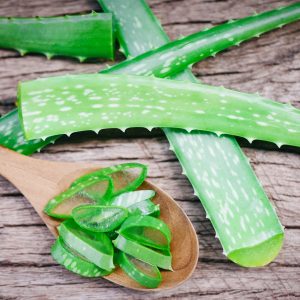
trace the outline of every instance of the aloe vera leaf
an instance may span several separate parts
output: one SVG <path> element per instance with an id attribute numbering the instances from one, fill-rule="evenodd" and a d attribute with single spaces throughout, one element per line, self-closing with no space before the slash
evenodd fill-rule
<path id="1" fill-rule="evenodd" d="M 83 230 L 77 225 L 73 219 L 68 219 L 60 224 L 58 228 L 59 234 L 62 239 L 68 247 L 69 247 L 92 263 L 100 268 L 110 272 L 114 268 L 113 259 L 114 251 L 113 246 L 110 240 L 105 233 L 96 232 L 90 232 Z"/>
<path id="2" fill-rule="evenodd" d="M 66 190 L 49 201 L 45 207 L 44 212 L 48 215 L 53 217 L 62 219 L 66 219 L 71 217 L 72 210 L 76 207 L 85 204 L 95 204 L 99 199 L 109 197 L 112 193 L 113 185 L 112 187 L 111 178 L 103 176 L 90 179 L 83 182 L 79 182 Z M 93 188 L 93 194 L 89 193 Z M 95 196 L 95 191 L 97 191 Z"/>
<path id="3" fill-rule="evenodd" d="M 124 1 L 118 0 L 111 1 L 101 0 L 99 2 L 105 10 L 113 12 L 119 38 L 126 55 L 136 56 L 146 51 L 160 46 L 169 42 L 168 36 L 164 33 L 157 20 L 144 0 L 138 1 L 128 0 L 124 5 Z M 203 33 L 197 33 L 196 36 L 199 35 L 199 43 L 205 43 L 205 47 L 199 47 L 196 40 L 194 44 L 195 48 L 191 46 L 187 46 L 184 50 L 195 51 L 198 53 L 199 49 L 213 49 L 211 55 L 218 50 L 210 47 L 218 45 L 219 41 L 224 39 L 224 34 L 230 35 L 236 34 L 240 39 L 244 38 L 244 30 L 249 39 L 260 34 L 261 32 L 271 30 L 299 18 L 299 3 L 293 5 L 236 21 L 234 29 L 230 24 L 225 24 L 214 27 L 216 36 L 211 37 L 207 39 L 202 36 Z M 19 151 L 24 154 L 31 154 L 45 146 L 52 141 L 44 142 L 40 140 L 27 142 L 22 136 L 20 125 L 18 124 L 17 109 L 10 114 L 0 119 L 0 144 L 5 146 L 10 149 Z M 165 68 L 164 64 L 166 60 L 163 55 L 161 60 L 157 61 L 157 52 L 151 52 L 146 55 L 148 60 L 152 60 L 151 71 L 148 70 L 149 63 L 145 64 L 141 57 L 135 61 L 125 62 L 120 69 L 119 66 L 101 71 L 104 72 L 117 72 L 137 74 L 137 71 L 143 72 L 143 75 L 152 74 L 152 66 L 159 77 L 166 77 L 169 72 L 160 72 Z M 183 58 L 180 62 L 173 63 L 169 66 L 173 68 L 172 75 L 179 71 L 181 65 L 181 70 L 192 63 Z M 186 72 L 175 79 L 183 79 L 195 81 L 191 72 Z M 230 41 L 229 38 L 225 42 L 229 47 L 238 44 L 237 40 Z M 200 52 L 197 61 L 204 58 L 204 53 Z M 165 55 L 175 55 L 174 49 L 169 52 Z M 135 19 L 133 22 L 131 16 L 133 10 L 135 13 Z M 7 137 L 9 132 L 13 133 L 8 142 Z M 175 48 L 180 49 L 176 43 Z M 176 55 L 182 54 L 178 51 Z"/>
<path id="4" fill-rule="evenodd" d="M 169 227 L 162 220 L 149 216 L 131 216 L 122 224 L 118 232 L 120 234 L 126 238 L 137 242 L 142 245 L 143 245 L 157 249 L 169 251 L 170 249 L 171 237 L 171 233 Z"/>
<path id="5" fill-rule="evenodd" d="M 187 176 L 193 186 L 195 195 L 199 197 L 216 231 L 216 238 L 220 239 L 225 255 L 237 264 L 247 267 L 263 266 L 269 263 L 278 255 L 283 243 L 283 230 L 275 211 L 250 165 L 247 158 L 240 149 L 235 139 L 231 137 L 218 137 L 214 134 L 196 131 L 189 134 L 182 130 L 169 129 L 165 128 L 164 131 L 170 143 L 170 150 L 174 151 L 183 168 L 183 174 Z M 105 0 L 100 0 L 103 10 L 113 13 L 119 41 L 126 55 L 135 56 L 169 42 L 168 37 L 144 0 L 138 2 L 131 0 L 126 1 L 126 5 L 120 0 L 109 1 Z M 185 80 L 193 82 L 198 82 L 190 70 L 186 70 L 172 79 Z M 228 218 L 226 211 L 234 212 L 234 219 Z M 264 207 L 259 212 L 255 211 L 255 207 Z M 134 17 L 129 13 L 135 11 Z"/>
<path id="6" fill-rule="evenodd" d="M 157 288 L 162 281 L 162 277 L 160 272 L 158 268 L 150 264 L 145 263 L 123 252 L 119 252 L 116 257 L 117 262 L 124 272 L 130 277 L 141 285 L 148 288 Z"/>
<path id="7" fill-rule="evenodd" d="M 101 169 L 83 176 L 75 180 L 72 185 L 76 185 L 79 183 L 84 182 L 89 179 L 97 178 L 103 176 L 110 177 L 112 181 L 113 185 L 113 193 L 110 197 L 114 197 L 122 193 L 135 190 L 142 184 L 147 176 L 147 166 L 143 164 L 137 163 L 125 163 L 103 168 Z M 106 201 L 105 200 L 100 203 L 105 205 Z"/>
<path id="8" fill-rule="evenodd" d="M 129 35 L 128 28 L 134 31 L 130 33 L 131 39 L 135 39 L 136 49 L 143 54 L 113 66 L 101 72 L 104 73 L 116 73 L 140 75 L 153 75 L 157 77 L 165 77 L 174 75 L 182 71 L 188 66 L 200 61 L 210 56 L 214 56 L 219 52 L 233 46 L 237 45 L 246 40 L 259 36 L 264 33 L 300 19 L 300 2 L 294 4 L 258 14 L 207 29 L 169 43 L 151 51 L 144 53 L 146 47 L 152 49 L 158 47 L 155 43 L 159 38 L 157 37 L 149 43 L 138 43 L 143 37 L 137 34 L 139 26 L 145 28 L 149 28 L 144 25 L 145 20 L 141 23 L 138 17 L 130 21 L 132 24 L 123 23 L 117 27 L 120 31 L 120 26 L 127 25 L 127 28 L 119 32 L 119 36 L 124 34 L 123 39 Z M 116 13 L 123 14 L 122 21 L 130 22 L 124 17 L 128 10 L 129 4 L 120 4 L 121 1 L 111 1 L 111 4 L 104 0 L 100 0 L 104 7 L 113 12 L 116 18 Z M 128 40 L 126 43 L 121 41 L 123 47 L 128 51 Z M 153 18 L 147 21 L 153 24 Z M 137 14 L 136 6 L 133 11 Z M 120 8 L 116 8 L 116 5 L 120 5 Z M 120 24 L 121 18 L 117 19 Z M 145 10 L 144 14 L 148 13 Z M 142 44 L 146 46 L 139 46 Z"/>
<path id="9" fill-rule="evenodd" d="M 78 225 L 84 229 L 89 230 L 95 232 L 108 232 L 112 231 L 121 225 L 128 215 L 128 210 L 122 207 L 114 206 L 87 205 L 82 205 L 77 207 L 72 210 L 72 215 L 75 221 Z"/>
<path id="10" fill-rule="evenodd" d="M 135 241 L 130 240 L 126 238 L 119 234 L 117 238 L 113 242 L 114 246 L 118 249 L 132 256 L 137 259 L 149 264 L 154 265 L 160 268 L 168 270 L 172 270 L 171 261 L 172 263 L 172 258 L 171 254 L 167 254 L 161 253 L 157 251 L 142 245 Z"/>
<path id="11" fill-rule="evenodd" d="M 116 197 L 112 199 L 109 203 L 109 205 L 121 206 L 127 208 L 130 214 L 137 214 L 146 215 L 159 216 L 160 212 L 160 210 L 159 205 L 155 205 L 151 200 L 155 195 L 155 192 L 152 190 L 138 190 L 140 191 L 136 191 L 123 193 Z"/>
<path id="12" fill-rule="evenodd" d="M 41 53 L 50 58 L 56 55 L 75 57 L 82 61 L 88 58 L 102 58 L 113 59 L 114 55 L 114 43 L 112 21 L 112 15 L 108 13 L 97 13 L 93 12 L 85 15 L 69 15 L 57 17 L 36 17 L 34 18 L 0 17 L 0 48 L 6 48 L 18 50 L 22 56 L 27 53 Z"/>
<path id="13" fill-rule="evenodd" d="M 10 112 L 2 117 L 1 116 L 0 123 L 0 145 L 4 146 L 12 150 L 16 151 L 25 155 L 29 155 L 37 151 L 39 152 L 42 148 L 51 143 L 53 143 L 60 137 L 58 136 L 49 137 L 49 138 L 45 140 L 39 139 L 28 141 L 25 140 L 23 132 L 18 117 L 18 111 L 19 110 L 15 109 Z"/>
<path id="14" fill-rule="evenodd" d="M 69 134 L 76 131 L 92 130 L 97 131 L 104 128 L 153 127 L 183 128 L 189 131 L 196 129 L 239 136 L 295 146 L 300 146 L 300 111 L 287 105 L 266 99 L 259 96 L 233 91 L 228 89 L 199 84 L 146 77 L 142 76 L 122 75 L 85 74 L 45 78 L 19 83 L 18 98 L 20 118 L 23 125 L 25 137 L 29 139 L 44 138 L 59 134 Z M 61 98 L 66 89 L 69 93 L 62 106 L 54 104 L 53 98 Z M 45 104 L 40 107 L 36 105 L 36 101 Z M 184 96 L 185 101 L 181 102 Z"/>
<path id="15" fill-rule="evenodd" d="M 62 239 L 59 236 L 53 245 L 52 244 L 51 250 L 51 254 L 53 259 L 70 271 L 85 277 L 96 277 L 105 276 L 111 273 L 98 267 L 84 258 L 80 255 L 76 253 L 64 243 Z"/>

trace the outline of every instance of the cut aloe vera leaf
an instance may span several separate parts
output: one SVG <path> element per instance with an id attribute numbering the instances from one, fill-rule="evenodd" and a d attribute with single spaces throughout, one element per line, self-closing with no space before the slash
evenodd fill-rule
<path id="1" fill-rule="evenodd" d="M 19 83 L 18 98 L 20 118 L 26 139 L 46 138 L 53 135 L 62 134 L 69 134 L 76 131 L 95 130 L 106 128 L 146 127 L 151 126 L 158 127 L 181 128 L 189 131 L 197 129 L 211 132 L 222 133 L 294 146 L 300 146 L 300 110 L 284 104 L 266 99 L 257 95 L 243 93 L 223 88 L 200 84 L 139 76 L 123 75 L 86 74 L 52 77 Z M 63 106 L 56 105 L 52 98 L 61 98 L 67 89 L 69 97 L 65 99 Z M 36 95 L 44 106 L 40 107 L 36 105 Z M 181 101 L 184 96 L 185 102 Z"/>
<path id="2" fill-rule="evenodd" d="M 112 15 L 108 13 L 97 13 L 93 12 L 85 15 L 70 15 L 55 17 L 46 17 L 24 18 L 11 17 L 7 18 L 3 17 L 0 18 L 0 48 L 6 48 L 18 50 L 22 56 L 27 53 L 42 53 L 48 58 L 58 55 L 75 57 L 82 61 L 88 58 L 104 58 L 113 59 L 114 55 L 114 42 L 112 20 Z"/>
<path id="3" fill-rule="evenodd" d="M 45 140 L 39 139 L 28 141 L 25 140 L 23 132 L 18 117 L 18 110 L 14 109 L 9 113 L 0 118 L 0 145 L 23 154 L 25 155 L 29 155 L 37 151 L 39 152 L 42 148 L 51 143 L 53 143 L 61 136 L 56 136 L 50 137 Z"/>
<path id="4" fill-rule="evenodd" d="M 157 267 L 150 264 L 145 263 L 123 252 L 119 252 L 117 255 L 117 262 L 124 272 L 130 277 L 137 282 L 142 286 L 149 288 L 157 288 L 162 281 L 162 277 L 160 272 Z"/>
<path id="5" fill-rule="evenodd" d="M 159 206 L 160 205 L 155 205 L 151 200 L 155 195 L 155 191 L 151 190 L 138 190 L 140 191 L 136 191 L 123 193 L 118 196 L 114 198 L 110 201 L 110 205 L 112 205 L 126 207 L 131 214 L 136 214 L 149 215 L 158 216 L 160 211 Z"/>
<path id="6" fill-rule="evenodd" d="M 63 219 L 70 218 L 73 209 L 78 206 L 85 204 L 94 204 L 102 198 L 106 199 L 110 194 L 111 196 L 113 186 L 109 177 L 103 177 L 96 177 L 91 180 L 87 180 L 84 182 L 80 182 L 72 186 L 68 189 L 62 193 L 50 200 L 44 208 L 44 212 L 50 216 L 57 218 Z M 94 192 L 97 191 L 97 193 Z"/>
<path id="7" fill-rule="evenodd" d="M 111 273 L 98 267 L 90 262 L 67 246 L 59 236 L 53 245 L 52 244 L 51 250 L 51 254 L 54 260 L 64 267 L 68 270 L 75 273 L 85 277 L 96 277 L 105 276 Z"/>
<path id="8" fill-rule="evenodd" d="M 113 246 L 110 240 L 105 233 L 97 232 L 97 233 L 84 230 L 77 225 L 73 219 L 69 219 L 60 224 L 58 228 L 59 234 L 67 246 L 69 247 L 92 263 L 100 268 L 110 272 L 114 268 L 113 259 L 114 251 Z"/>
<path id="9" fill-rule="evenodd" d="M 89 230 L 95 232 L 108 232 L 112 231 L 121 225 L 128 216 L 128 210 L 122 207 L 114 206 L 87 205 L 83 205 L 73 209 L 72 214 L 75 221 L 78 225 L 84 229 Z"/>
<path id="10" fill-rule="evenodd" d="M 103 72 L 142 75 L 153 75 L 159 77 L 165 77 L 175 75 L 182 71 L 188 66 L 200 61 L 210 56 L 214 56 L 219 52 L 233 46 L 239 45 L 240 43 L 269 31 L 300 19 L 300 2 L 288 6 L 247 17 L 239 20 L 233 21 L 201 31 L 169 43 L 144 54 L 144 47 L 139 44 L 147 45 L 150 49 L 157 48 L 155 42 L 158 38 L 151 42 L 151 48 L 145 43 L 137 43 L 139 36 L 135 34 L 140 30 L 136 30 L 140 21 L 138 17 L 134 20 L 130 20 L 132 24 L 127 24 L 127 28 L 119 32 L 119 36 L 124 34 L 123 39 L 128 36 L 128 28 L 135 29 L 134 33 L 130 32 L 131 39 L 135 39 L 136 47 L 141 55 L 123 62 L 108 69 Z M 110 4 L 105 0 L 98 1 L 104 4 L 110 11 L 122 13 L 124 17 L 130 5 L 126 3 L 122 8 L 115 8 L 121 1 L 114 1 Z M 144 26 L 144 19 L 140 27 L 147 28 L 147 34 L 149 28 Z M 136 7 L 132 8 L 136 14 Z M 117 29 L 121 27 L 119 22 Z"/>
<path id="11" fill-rule="evenodd" d="M 104 168 L 88 174 L 81 177 L 74 181 L 73 185 L 76 185 L 77 183 L 84 182 L 89 178 L 101 176 L 106 176 L 110 177 L 113 183 L 113 197 L 125 192 L 129 191 L 133 191 L 137 189 L 144 181 L 147 176 L 147 166 L 139 163 L 125 163 L 113 166 Z M 101 205 L 102 204 L 106 205 L 106 201 L 102 201 Z"/>
<path id="12" fill-rule="evenodd" d="M 167 135 L 172 139 L 173 145 L 189 179 L 206 212 L 206 216 L 211 222 L 216 232 L 216 236 L 221 242 L 223 249 L 223 254 L 239 265 L 247 267 L 256 267 L 268 264 L 278 255 L 283 243 L 283 228 L 279 221 L 274 208 L 269 200 L 255 174 L 250 168 L 251 167 L 247 158 L 239 147 L 235 139 L 223 136 L 217 139 L 214 134 L 200 134 L 196 132 L 188 135 L 181 131 L 170 130 Z M 198 144 L 197 163 L 190 161 L 190 157 L 181 152 L 190 145 L 194 148 Z"/>
<path id="13" fill-rule="evenodd" d="M 246 267 L 254 267 L 266 265 L 278 255 L 283 243 L 283 230 L 275 211 L 250 165 L 247 158 L 240 149 L 238 144 L 234 138 L 225 136 L 219 137 L 214 134 L 197 131 L 191 133 L 181 130 L 164 128 L 164 131 L 170 143 L 170 150 L 174 151 L 182 166 L 183 172 L 188 178 L 193 186 L 195 195 L 199 197 L 216 231 L 216 237 L 220 239 L 225 255 L 236 263 Z M 144 0 L 139 1 L 131 0 L 126 1 L 126 5 L 120 0 L 100 0 L 103 10 L 113 13 L 118 38 L 126 56 L 136 56 L 144 52 L 168 43 L 169 39 L 156 18 Z M 197 83 L 198 81 L 193 75 L 188 69 L 172 79 L 183 80 Z M 235 215 L 233 220 L 225 215 L 225 219 L 219 212 L 222 211 L 230 211 Z M 264 207 L 258 213 L 256 209 L 249 210 L 249 208 Z M 245 220 L 253 220 L 245 226 Z M 131 13 L 135 11 L 134 22 Z M 253 225 L 258 222 L 262 226 Z M 239 29 L 244 30 L 244 26 Z M 240 213 L 243 217 L 239 218 Z"/>
<path id="14" fill-rule="evenodd" d="M 141 1 L 127 0 L 125 6 L 124 1 L 120 0 L 109 1 L 105 0 L 101 0 L 100 2 L 104 10 L 113 13 L 119 39 L 126 55 L 135 56 L 169 42 L 168 36 L 164 33 L 157 20 L 147 5 L 145 1 Z M 241 25 L 233 29 L 225 24 L 221 28 L 226 28 L 225 32 L 230 35 L 237 32 L 238 35 L 247 32 L 249 38 L 259 35 L 267 27 L 271 30 L 294 20 L 294 16 L 298 14 L 298 3 L 291 6 L 281 9 L 274 10 L 255 17 L 249 17 L 237 21 L 234 26 Z M 25 154 L 31 154 L 53 141 L 44 142 L 38 141 L 35 142 L 31 141 L 27 142 L 22 136 L 21 129 L 16 115 L 18 110 L 16 110 L 7 118 L 6 116 L 0 119 L 0 143 L 10 149 L 19 151 Z M 149 64 L 144 63 L 144 60 L 138 59 L 135 64 L 131 63 L 122 65 L 123 70 L 119 67 L 101 71 L 104 72 L 119 72 L 136 74 L 144 70 L 144 75 L 151 74 L 152 70 L 148 71 L 147 67 Z M 208 41 L 207 45 L 202 47 L 196 47 L 197 51 L 202 48 L 212 50 L 211 55 L 217 51 L 212 48 L 212 44 L 218 44 L 220 40 L 224 39 L 224 31 L 217 26 L 215 30 L 215 35 L 206 40 L 199 32 L 199 43 L 205 43 Z M 158 74 L 158 77 L 166 77 L 168 73 L 162 70 L 165 69 L 164 63 L 170 59 L 163 58 L 157 63 L 154 57 L 152 60 L 153 66 Z M 186 72 L 176 79 L 196 81 L 191 72 Z M 178 69 L 180 64 L 184 70 L 184 63 L 187 67 L 190 63 L 187 60 L 183 59 L 177 64 L 172 63 L 170 67 Z M 236 45 L 238 42 L 234 40 L 230 41 L 230 36 L 226 42 L 228 46 Z M 12 131 L 13 135 L 7 141 L 7 132 Z M 134 23 L 131 17 L 133 10 L 135 13 L 135 18 Z M 165 54 L 173 56 L 174 49 Z M 205 55 L 200 52 L 199 56 L 202 60 Z M 190 46 L 188 46 L 184 49 L 191 47 L 190 51 L 195 49 Z M 161 65 L 161 69 L 156 69 L 158 65 Z M 251 27 L 249 24 L 249 19 L 252 23 Z M 288 10 L 292 14 L 286 14 Z M 155 51 L 154 55 L 157 55 Z"/>
<path id="15" fill-rule="evenodd" d="M 161 220 L 150 216 L 130 216 L 123 224 L 117 232 L 128 239 L 135 241 L 142 245 L 148 246 L 156 249 L 170 251 L 171 235 L 170 230 L 166 224 Z"/>
<path id="16" fill-rule="evenodd" d="M 154 265 L 160 268 L 168 270 L 172 270 L 172 258 L 171 254 L 165 254 L 161 252 L 155 250 L 142 245 L 135 241 L 130 240 L 126 238 L 119 234 L 117 238 L 113 242 L 114 246 L 118 249 L 135 258 L 149 264 Z"/>

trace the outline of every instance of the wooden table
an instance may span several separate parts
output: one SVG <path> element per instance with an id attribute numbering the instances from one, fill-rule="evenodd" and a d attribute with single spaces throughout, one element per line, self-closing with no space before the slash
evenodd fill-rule
<path id="1" fill-rule="evenodd" d="M 129 130 L 124 134 L 117 130 L 110 130 L 99 135 L 89 134 L 84 137 L 78 134 L 62 139 L 55 145 L 48 147 L 34 157 L 53 160 L 92 161 L 105 165 L 128 161 L 138 161 L 150 165 L 149 178 L 171 194 L 186 212 L 195 226 L 199 239 L 200 254 L 198 266 L 191 279 L 176 289 L 164 292 L 145 294 L 119 287 L 103 279 L 84 279 L 63 269 L 54 262 L 49 253 L 53 238 L 35 212 L 20 193 L 4 179 L 0 177 L 0 270 L 0 299 L 144 299 L 171 298 L 244 299 L 248 298 L 271 299 L 277 298 L 292 299 L 300 296 L 300 162 L 299 149 L 277 149 L 270 144 L 258 143 L 251 145 L 241 140 L 242 146 L 286 228 L 285 245 L 278 258 L 268 266 L 260 269 L 245 269 L 233 264 L 223 256 L 219 242 L 215 239 L 213 230 L 198 199 L 194 196 L 189 182 L 181 173 L 181 168 L 174 154 L 168 150 L 168 143 L 160 130 L 156 130 L 150 134 L 143 130 Z M 258 92 L 265 96 L 284 102 L 290 102 L 299 107 L 300 85 L 300 22 L 287 26 L 218 55 L 215 59 L 208 59 L 194 67 L 194 73 L 206 83 L 225 86 L 247 92 Z M 150 0 L 150 5 L 171 38 L 192 33 L 208 26 L 220 23 L 232 18 L 239 18 L 254 13 L 288 4 L 293 1 L 262 0 L 256 1 L 214 0 Z M 43 76 L 71 73 L 84 73 L 95 72 L 104 67 L 104 62 L 94 62 L 81 64 L 74 60 L 57 58 L 49 61 L 38 55 L 19 56 L 15 51 L 0 51 L 0 114 L 6 113 L 14 107 L 17 82 Z M 83 12 L 100 9 L 95 0 L 51 0 L 8 0 L 0 2 L 0 16 L 41 16 Z"/>

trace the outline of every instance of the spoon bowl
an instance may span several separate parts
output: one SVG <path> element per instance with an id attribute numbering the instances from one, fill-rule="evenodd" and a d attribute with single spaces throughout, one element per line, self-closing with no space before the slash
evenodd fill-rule
<path id="1" fill-rule="evenodd" d="M 54 236 L 58 235 L 57 227 L 61 222 L 47 215 L 42 211 L 49 200 L 68 188 L 73 181 L 83 175 L 102 168 L 93 164 L 60 162 L 49 161 L 36 159 L 25 156 L 0 146 L 0 174 L 14 184 L 28 200 L 37 212 Z M 111 274 L 104 277 L 108 280 L 125 287 L 138 290 L 149 291 L 156 291 L 173 288 L 179 285 L 188 279 L 192 274 L 197 264 L 199 252 L 198 241 L 195 231 L 190 221 L 186 215 L 176 202 L 166 193 L 157 186 L 146 180 L 138 189 L 151 189 L 155 191 L 156 195 L 153 201 L 160 206 L 161 213 L 160 217 L 170 228 L 172 235 L 171 247 L 173 272 L 167 271 L 162 271 L 163 280 L 160 286 L 155 289 L 148 289 L 144 288 L 125 274 L 119 267 Z"/>

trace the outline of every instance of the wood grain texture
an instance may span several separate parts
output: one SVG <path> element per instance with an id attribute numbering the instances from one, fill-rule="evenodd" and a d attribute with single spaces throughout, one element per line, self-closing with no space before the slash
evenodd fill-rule
<path id="1" fill-rule="evenodd" d="M 200 251 L 198 267 L 190 280 L 176 289 L 158 293 L 145 294 L 118 287 L 103 279 L 83 279 L 63 269 L 52 260 L 49 251 L 53 238 L 29 204 L 14 187 L 0 177 L 0 236 L 1 240 L 0 255 L 0 298 L 7 299 L 148 299 L 175 299 L 179 298 L 202 299 L 292 299 L 300 297 L 300 163 L 299 150 L 279 151 L 271 145 L 256 143 L 250 145 L 242 141 L 243 148 L 270 198 L 275 205 L 286 231 L 285 245 L 279 257 L 267 267 L 258 269 L 245 269 L 232 264 L 222 255 L 220 246 L 199 202 L 195 197 L 187 180 L 181 173 L 181 168 L 173 153 L 168 150 L 168 144 L 160 129 L 150 133 L 143 130 L 130 130 L 124 134 L 116 130 L 108 130 L 100 135 L 88 134 L 83 138 L 79 133 L 63 139 L 34 156 L 42 159 L 75 161 L 94 161 L 104 166 L 127 161 L 139 161 L 149 165 L 149 179 L 171 194 L 189 216 L 198 234 Z M 241 45 L 198 64 L 194 68 L 195 74 L 206 83 L 225 86 L 247 92 L 258 92 L 266 97 L 284 102 L 291 102 L 300 108 L 300 23 L 298 22 Z M 150 5 L 171 38 L 191 33 L 232 18 L 239 18 L 257 12 L 289 4 L 295 1 L 259 0 L 255 1 L 249 0 L 240 1 L 228 0 L 149 0 Z M 13 51 L 0 51 L 0 115 L 14 108 L 17 80 L 25 80 L 42 76 L 70 73 L 95 72 L 104 67 L 106 63 L 99 61 L 81 64 L 74 60 L 56 59 L 48 61 L 42 56 L 31 55 L 23 58 Z M 100 9 L 95 0 L 46 1 L 42 0 L 8 0 L 0 2 L 0 15 L 14 16 L 57 15 Z"/>

